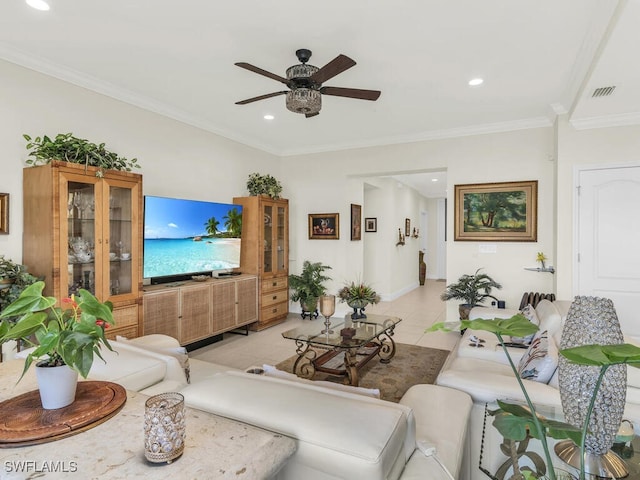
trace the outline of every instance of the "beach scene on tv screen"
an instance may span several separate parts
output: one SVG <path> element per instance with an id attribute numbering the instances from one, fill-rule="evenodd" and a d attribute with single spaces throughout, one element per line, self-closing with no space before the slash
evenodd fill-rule
<path id="1" fill-rule="evenodd" d="M 242 206 L 237 205 L 147 196 L 145 200 L 143 276 L 147 278 L 237 268 L 240 264 L 240 254 L 242 223 Z"/>

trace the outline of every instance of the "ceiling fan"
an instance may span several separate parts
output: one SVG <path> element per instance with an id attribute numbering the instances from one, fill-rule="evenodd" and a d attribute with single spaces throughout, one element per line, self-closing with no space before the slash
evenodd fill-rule
<path id="1" fill-rule="evenodd" d="M 381 91 L 338 87 L 322 86 L 323 83 L 355 65 L 355 61 L 344 55 L 340 55 L 321 68 L 307 64 L 313 52 L 307 49 L 298 49 L 296 55 L 301 64 L 290 66 L 286 71 L 286 78 L 280 76 L 244 62 L 239 62 L 234 64 L 240 67 L 278 81 L 286 85 L 289 89 L 259 96 L 236 102 L 238 106 L 281 95 L 286 95 L 286 108 L 295 113 L 303 114 L 308 118 L 319 114 L 321 107 L 321 95 L 328 95 L 375 101 L 380 97 Z"/>

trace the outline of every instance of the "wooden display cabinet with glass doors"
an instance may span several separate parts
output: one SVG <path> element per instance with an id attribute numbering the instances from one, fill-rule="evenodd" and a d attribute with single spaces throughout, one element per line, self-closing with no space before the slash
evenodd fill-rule
<path id="1" fill-rule="evenodd" d="M 141 260 L 142 250 L 142 175 L 114 170 L 101 171 L 97 168 L 57 161 L 44 165 L 25 168 L 23 174 L 24 227 L 23 238 L 23 263 L 28 266 L 29 272 L 44 279 L 46 294 L 62 300 L 82 288 L 93 293 L 100 300 L 113 302 L 115 325 L 106 331 L 109 338 L 120 335 L 132 338 L 140 335 L 142 292 Z"/>
<path id="2" fill-rule="evenodd" d="M 232 203 L 243 205 L 242 243 L 241 250 L 241 263 L 240 270 L 244 273 L 254 274 L 258 276 L 258 299 L 259 303 L 258 320 L 251 328 L 255 330 L 260 330 L 285 321 L 288 314 L 289 299 L 288 292 L 288 259 L 289 246 L 288 199 L 275 199 L 264 196 L 235 197 Z"/>

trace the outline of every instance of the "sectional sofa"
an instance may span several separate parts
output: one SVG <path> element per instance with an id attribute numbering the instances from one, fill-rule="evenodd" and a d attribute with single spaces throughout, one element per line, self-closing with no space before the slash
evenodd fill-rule
<path id="1" fill-rule="evenodd" d="M 416 385 L 409 390 L 398 404 L 371 397 L 370 391 L 353 387 L 333 386 L 327 382 L 312 382 L 266 375 L 258 375 L 189 358 L 176 340 L 160 334 L 130 340 L 120 338 L 112 343 L 115 352 L 104 352 L 106 364 L 96 358 L 88 379 L 110 381 L 120 384 L 129 390 L 151 395 L 169 391 L 178 391 L 184 395 L 186 404 L 190 407 L 241 422 L 295 439 L 297 449 L 275 478 L 282 480 L 305 479 L 365 478 L 375 480 L 416 479 L 448 480 L 458 478 L 472 403 L 470 395 L 458 390 L 434 385 Z"/>

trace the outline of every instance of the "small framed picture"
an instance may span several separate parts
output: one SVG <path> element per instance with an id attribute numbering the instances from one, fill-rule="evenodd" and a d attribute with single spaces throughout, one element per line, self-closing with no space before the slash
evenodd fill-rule
<path id="1" fill-rule="evenodd" d="M 377 232 L 377 218 L 373 217 L 368 217 L 370 218 L 365 218 L 365 232 Z"/>
<path id="2" fill-rule="evenodd" d="M 411 235 L 411 227 L 410 225 L 411 223 L 409 218 L 406 218 L 405 221 L 405 236 L 408 237 Z"/>
<path id="3" fill-rule="evenodd" d="M 309 239 L 339 239 L 339 213 L 322 213 L 320 214 L 308 214 Z"/>
<path id="4" fill-rule="evenodd" d="M 9 193 L 0 193 L 0 234 L 9 234 Z"/>
<path id="5" fill-rule="evenodd" d="M 361 240 L 361 205 L 351 204 L 351 241 L 357 240 Z"/>

